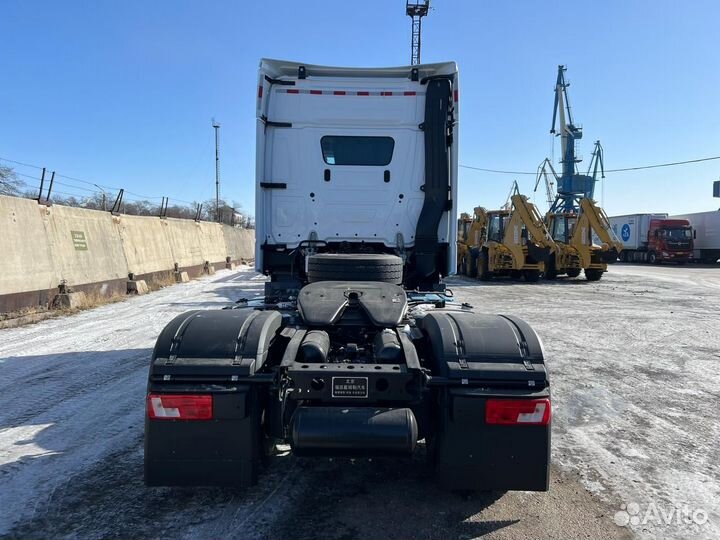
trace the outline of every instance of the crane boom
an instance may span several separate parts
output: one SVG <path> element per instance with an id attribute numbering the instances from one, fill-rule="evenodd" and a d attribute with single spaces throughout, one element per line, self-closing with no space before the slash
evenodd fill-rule
<path id="1" fill-rule="evenodd" d="M 512 204 L 511 200 L 513 196 L 519 194 L 519 187 L 517 181 L 518 180 L 514 180 L 509 193 L 502 208 L 502 209 L 506 210 L 510 209 Z"/>
<path id="2" fill-rule="evenodd" d="M 536 183 L 534 189 L 536 193 L 541 179 L 544 179 L 548 207 L 551 207 L 556 196 L 552 186 L 558 182 L 558 176 L 549 158 L 545 158 L 545 160 L 538 166 L 536 179 Z M 548 172 L 549 167 L 552 178 L 550 176 Z"/>
<path id="3" fill-rule="evenodd" d="M 576 154 L 576 141 L 582 138 L 582 128 L 576 125 L 573 120 L 567 89 L 569 84 L 565 79 L 565 72 L 567 68 L 559 64 L 555 88 L 555 95 L 551 133 L 561 137 L 561 172 L 557 180 L 557 194 L 551 206 L 550 212 L 578 213 L 579 207 L 579 200 L 585 197 L 593 198 L 595 178 L 588 175 L 578 173 L 576 164 L 581 161 Z M 593 165 L 598 166 L 597 161 Z"/>
<path id="4" fill-rule="evenodd" d="M 596 181 L 598 180 L 597 175 L 599 167 L 601 174 L 601 178 L 605 178 L 604 171 L 604 158 L 603 160 L 604 151 L 601 145 L 599 139 L 596 142 L 588 168 L 587 174 L 589 177 L 592 169 L 592 178 Z"/>

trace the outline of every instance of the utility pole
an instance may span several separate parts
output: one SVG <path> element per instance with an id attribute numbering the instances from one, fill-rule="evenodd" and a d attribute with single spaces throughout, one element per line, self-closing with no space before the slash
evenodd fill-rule
<path id="1" fill-rule="evenodd" d="M 428 15 L 430 0 L 414 0 L 413 2 L 406 0 L 406 14 L 411 17 L 411 27 L 412 31 L 411 44 L 411 65 L 416 65 L 420 63 L 421 43 L 421 31 L 422 17 Z"/>
<path id="2" fill-rule="evenodd" d="M 220 125 L 213 117 L 212 122 L 212 126 L 215 132 L 215 168 L 216 190 L 216 218 L 218 222 L 221 222 L 219 207 L 219 187 L 220 183 L 219 160 L 219 131 Z"/>
<path id="3" fill-rule="evenodd" d="M 95 184 L 92 184 L 96 187 L 101 191 L 102 195 L 102 207 L 103 211 L 107 211 L 107 202 L 106 193 L 99 185 Z"/>

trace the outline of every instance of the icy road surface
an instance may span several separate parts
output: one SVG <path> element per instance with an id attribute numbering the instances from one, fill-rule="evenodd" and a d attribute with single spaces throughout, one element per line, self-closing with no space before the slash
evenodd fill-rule
<path id="1" fill-rule="evenodd" d="M 479 283 L 457 278 L 449 280 L 458 300 L 470 302 L 477 310 L 517 314 L 529 321 L 544 338 L 553 387 L 553 479 L 550 493 L 488 493 L 465 498 L 439 490 L 427 476 L 420 456 L 413 460 L 329 461 L 277 457 L 252 490 L 145 488 L 142 484 L 143 398 L 148 361 L 155 337 L 174 315 L 189 309 L 218 307 L 262 292 L 263 278 L 244 268 L 74 315 L 16 329 L 0 330 L 0 537 L 145 538 L 399 538 L 628 538 L 628 529 L 614 523 L 636 517 L 632 530 L 642 538 L 720 538 L 720 428 L 717 421 L 720 404 L 720 268 L 616 266 L 597 284 L 574 279 L 540 284 Z M 684 509 L 704 524 L 684 523 L 675 508 Z"/>

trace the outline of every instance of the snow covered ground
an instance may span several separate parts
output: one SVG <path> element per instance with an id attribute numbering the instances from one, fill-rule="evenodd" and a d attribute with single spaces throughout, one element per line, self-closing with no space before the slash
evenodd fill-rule
<path id="1" fill-rule="evenodd" d="M 518 314 L 533 325 L 545 341 L 554 394 L 553 447 L 553 486 L 549 494 L 507 493 L 461 500 L 438 491 L 413 462 L 333 463 L 279 457 L 255 488 L 246 492 L 212 489 L 147 489 L 141 484 L 143 401 L 149 353 L 160 330 L 173 316 L 189 309 L 219 307 L 262 292 L 264 278 L 245 268 L 165 289 L 149 295 L 20 328 L 0 330 L 0 534 L 18 537 L 168 537 L 364 538 L 379 530 L 393 538 L 486 537 L 493 538 L 554 537 L 623 538 L 628 530 L 614 523 L 633 518 L 632 531 L 645 538 L 720 538 L 720 427 L 717 420 L 720 403 L 720 268 L 616 266 L 599 283 L 572 280 L 535 284 L 500 282 L 483 284 L 458 278 L 448 280 L 457 297 L 482 311 Z M 695 513 L 697 523 L 683 523 L 684 512 Z"/>
<path id="2" fill-rule="evenodd" d="M 143 403 L 150 353 L 159 332 L 172 317 L 187 310 L 222 306 L 242 295 L 253 295 L 262 291 L 264 279 L 247 269 L 239 274 L 222 276 L 210 282 L 207 278 L 83 312 L 73 316 L 48 320 L 34 325 L 0 331 L 0 501 L 0 536 L 22 520 L 31 520 L 43 514 L 44 508 L 55 497 L 86 476 L 90 465 L 100 463 L 115 453 L 133 447 L 142 435 Z M 240 281 L 241 287 L 226 284 Z"/>
<path id="3" fill-rule="evenodd" d="M 455 294 L 482 310 L 517 314 L 529 321 L 544 340 L 551 372 L 554 403 L 553 461 L 578 472 L 587 488 L 618 504 L 633 505 L 628 508 L 639 521 L 633 530 L 643 536 L 665 538 L 720 538 L 720 424 L 717 417 L 720 404 L 720 267 L 614 265 L 600 283 L 592 284 L 582 280 L 564 280 L 543 285 L 494 283 L 489 286 L 466 285 L 467 281 L 456 279 Z"/>

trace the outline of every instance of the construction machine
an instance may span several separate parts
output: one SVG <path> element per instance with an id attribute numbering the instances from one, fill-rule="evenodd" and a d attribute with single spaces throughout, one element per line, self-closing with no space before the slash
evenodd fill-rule
<path id="1" fill-rule="evenodd" d="M 468 213 L 462 213 L 458 223 L 458 273 L 470 277 L 477 277 L 477 262 L 479 249 L 487 227 L 487 210 L 482 207 L 475 207 L 472 218 Z"/>
<path id="2" fill-rule="evenodd" d="M 527 282 L 536 282 L 545 269 L 545 263 L 556 248 L 552 238 L 545 226 L 538 210 L 525 196 L 520 194 L 515 183 L 513 192 L 503 209 L 488 211 L 482 207 L 474 208 L 474 220 L 467 226 L 464 242 L 469 251 L 463 273 L 471 277 L 477 276 L 480 280 L 487 281 L 497 276 L 509 276 L 517 279 L 524 277 Z"/>
<path id="3" fill-rule="evenodd" d="M 457 274 L 471 275 L 472 260 L 470 254 L 472 246 L 468 242 L 469 237 L 468 234 L 470 228 L 473 222 L 473 218 L 468 213 L 462 212 L 458 220 L 457 241 Z"/>
<path id="4" fill-rule="evenodd" d="M 572 278 L 577 277 L 583 269 L 587 281 L 598 281 L 607 269 L 607 264 L 616 261 L 623 245 L 613 235 L 608 218 L 605 213 L 595 202 L 588 198 L 581 198 L 579 213 L 569 212 L 548 213 L 546 217 L 548 228 L 556 246 L 555 251 L 549 257 L 545 272 L 545 278 L 551 280 L 564 273 Z"/>

